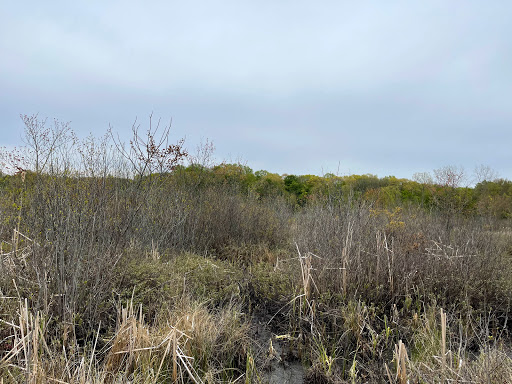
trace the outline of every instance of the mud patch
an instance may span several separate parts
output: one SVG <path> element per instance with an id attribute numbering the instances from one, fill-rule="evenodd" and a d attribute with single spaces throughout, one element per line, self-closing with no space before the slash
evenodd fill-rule
<path id="1" fill-rule="evenodd" d="M 255 324 L 256 329 L 255 336 L 258 345 L 260 362 L 264 369 L 263 377 L 260 377 L 264 383 L 275 384 L 301 384 L 304 382 L 305 374 L 303 366 L 297 356 L 290 349 L 290 343 L 289 336 L 285 335 L 277 335 L 272 332 L 264 321 L 260 321 Z"/>
<path id="2" fill-rule="evenodd" d="M 292 384 L 298 383 L 302 384 L 304 381 L 304 371 L 302 365 L 298 362 L 294 362 L 286 364 L 273 366 L 270 371 L 265 378 L 265 381 L 267 381 L 271 384 L 276 384 L 287 383 Z"/>

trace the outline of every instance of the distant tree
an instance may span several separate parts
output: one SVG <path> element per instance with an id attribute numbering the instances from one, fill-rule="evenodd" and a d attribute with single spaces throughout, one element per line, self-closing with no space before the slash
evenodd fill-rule
<path id="1" fill-rule="evenodd" d="M 430 173 L 428 172 L 418 172 L 413 174 L 413 180 L 421 184 L 433 184 L 433 179 Z"/>
<path id="2" fill-rule="evenodd" d="M 465 212 L 470 208 L 473 198 L 472 190 L 467 186 L 468 179 L 463 168 L 454 166 L 447 166 L 434 170 L 435 183 L 436 185 L 433 195 L 434 202 L 438 208 L 446 218 L 446 223 L 447 231 L 451 230 L 456 215 Z"/>
<path id="3" fill-rule="evenodd" d="M 305 183 L 303 178 L 295 175 L 287 175 L 284 179 L 285 190 L 295 197 L 297 204 L 301 205 L 301 206 L 305 205 L 306 201 L 306 197 L 308 193 L 308 189 Z"/>
<path id="4" fill-rule="evenodd" d="M 213 155 L 215 151 L 215 145 L 211 140 L 207 139 L 205 141 L 201 140 L 199 144 L 196 147 L 195 153 L 189 155 L 188 159 L 190 164 L 199 165 L 206 168 L 210 168 L 214 166 L 214 162 Z"/>
<path id="5" fill-rule="evenodd" d="M 254 190 L 260 198 L 264 198 L 276 196 L 280 196 L 284 195 L 285 191 L 285 185 L 283 179 L 280 175 L 272 173 L 262 170 L 255 172 L 256 181 L 253 185 Z"/>
<path id="6" fill-rule="evenodd" d="M 413 180 L 417 182 L 421 187 L 421 197 L 420 202 L 422 207 L 425 207 L 428 197 L 426 196 L 431 196 L 433 191 L 432 185 L 434 184 L 433 178 L 429 172 L 419 172 L 413 174 Z"/>
<path id="7" fill-rule="evenodd" d="M 474 189 L 478 202 L 478 213 L 485 215 L 490 215 L 499 218 L 504 219 L 512 217 L 512 182 L 504 179 L 497 179 L 493 181 L 484 181 L 477 184 Z"/>
<path id="8" fill-rule="evenodd" d="M 445 187 L 457 188 L 463 186 L 463 184 L 467 182 L 467 177 L 464 168 L 451 165 L 436 169 L 434 171 L 434 175 L 436 184 Z"/>
<path id="9" fill-rule="evenodd" d="M 481 165 L 475 167 L 474 172 L 473 170 L 474 178 L 474 183 L 476 184 L 481 183 L 486 181 L 491 182 L 496 180 L 499 178 L 499 174 L 489 166 L 481 164 Z"/>
<path id="10" fill-rule="evenodd" d="M 238 163 L 233 164 L 227 163 L 222 163 L 213 167 L 213 173 L 217 181 L 234 186 L 241 188 L 246 194 L 249 191 L 250 187 L 257 179 L 253 172 L 251 168 L 245 165 Z"/>

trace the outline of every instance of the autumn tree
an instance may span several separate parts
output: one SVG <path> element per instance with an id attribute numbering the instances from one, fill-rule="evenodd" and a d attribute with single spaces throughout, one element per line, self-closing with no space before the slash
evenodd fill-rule
<path id="1" fill-rule="evenodd" d="M 434 203 L 445 218 L 447 231 L 451 230 L 454 224 L 454 220 L 456 216 L 466 211 L 470 208 L 473 198 L 472 191 L 468 186 L 468 179 L 464 169 L 456 166 L 445 166 L 434 170 L 434 178 L 435 186 L 433 196 Z"/>

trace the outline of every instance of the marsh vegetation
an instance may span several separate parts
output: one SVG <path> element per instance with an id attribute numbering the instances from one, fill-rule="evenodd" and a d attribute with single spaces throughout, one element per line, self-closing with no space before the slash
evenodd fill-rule
<path id="1" fill-rule="evenodd" d="M 464 185 L 462 169 L 448 167 L 409 180 L 369 175 L 282 176 L 264 171 L 254 172 L 243 164 L 212 163 L 213 146 L 208 142 L 192 154 L 186 151 L 183 142 L 169 143 L 169 129 L 151 121 L 148 131 L 134 125 L 131 143 L 122 144 L 113 133 L 101 138 L 76 139 L 68 124 L 44 122 L 35 116 L 24 116 L 26 147 L 2 153 L 4 172 L 0 178 L 0 378 L 2 383 L 155 383 L 163 382 L 208 383 L 261 383 L 288 380 L 312 383 L 423 383 L 438 382 L 479 383 L 512 382 L 509 329 L 512 265 L 512 182 L 494 177 L 486 168 L 480 168 L 475 183 Z"/>

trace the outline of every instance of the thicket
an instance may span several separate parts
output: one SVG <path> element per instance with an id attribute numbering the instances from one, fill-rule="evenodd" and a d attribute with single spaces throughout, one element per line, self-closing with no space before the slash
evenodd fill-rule
<path id="1" fill-rule="evenodd" d="M 271 373 L 300 361 L 305 382 L 494 382 L 494 377 L 512 380 L 512 362 L 508 357 L 512 254 L 512 182 L 501 179 L 479 179 L 472 188 L 463 184 L 463 171 L 452 166 L 434 171 L 434 175 L 417 175 L 417 181 L 369 175 L 336 176 L 282 175 L 253 170 L 242 164 L 213 164 L 211 158 L 213 147 L 209 142 L 193 156 L 185 150 L 183 141 L 169 142 L 170 129 L 150 120 L 147 131 L 134 124 L 130 143 L 124 144 L 111 131 L 101 138 L 77 139 L 68 125 L 56 121 L 52 126 L 34 116 L 25 116 L 25 148 L 2 153 L 4 172 L 0 178 L 0 377 L 8 382 L 59 380 L 63 382 L 173 382 L 261 382 L 278 380 Z"/>

